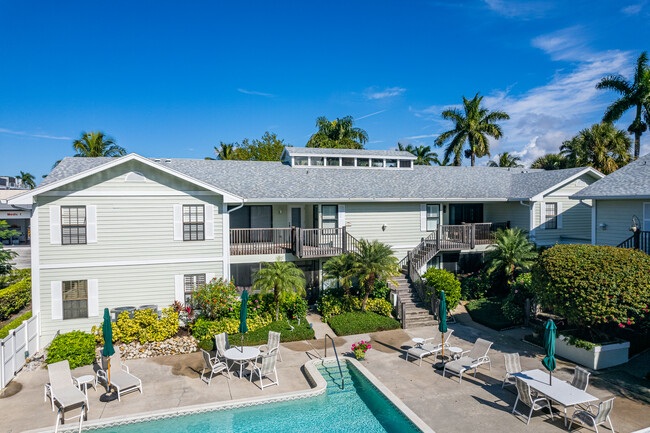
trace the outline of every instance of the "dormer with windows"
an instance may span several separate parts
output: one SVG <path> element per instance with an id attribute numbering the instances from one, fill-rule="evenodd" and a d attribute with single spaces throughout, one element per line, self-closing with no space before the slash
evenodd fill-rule
<path id="1" fill-rule="evenodd" d="M 282 155 L 282 162 L 296 168 L 322 168 L 359 169 L 395 169 L 399 170 L 412 169 L 415 163 L 416 157 L 409 152 L 403 151 L 390 151 L 343 149 L 317 148 L 302 148 L 286 147 Z"/>

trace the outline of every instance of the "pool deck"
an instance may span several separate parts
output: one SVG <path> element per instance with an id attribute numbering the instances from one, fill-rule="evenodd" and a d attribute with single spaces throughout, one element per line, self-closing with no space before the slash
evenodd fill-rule
<path id="1" fill-rule="evenodd" d="M 411 346 L 411 337 L 426 337 L 434 333 L 431 327 L 389 331 L 371 334 L 335 338 L 337 349 L 349 356 L 349 347 L 353 342 L 370 337 L 373 347 L 362 364 L 437 433 L 452 432 L 553 432 L 566 431 L 562 419 L 557 417 L 551 422 L 548 412 L 535 411 L 528 428 L 523 419 L 510 413 L 516 394 L 512 386 L 500 389 L 504 370 L 503 353 L 519 352 L 523 369 L 541 368 L 541 349 L 521 341 L 522 329 L 497 332 L 473 323 L 466 318 L 460 317 L 459 323 L 449 325 L 454 331 L 451 344 L 468 350 L 478 336 L 495 342 L 490 354 L 493 369 L 481 368 L 475 379 L 467 375 L 459 385 L 457 377 L 443 377 L 432 365 L 434 360 L 425 358 L 420 368 L 415 360 L 405 361 L 404 350 Z M 279 394 L 310 389 L 309 383 L 300 369 L 308 360 L 323 356 L 324 339 L 306 342 L 283 343 L 282 348 L 283 361 L 278 363 L 279 385 L 260 390 L 257 385 L 236 378 L 230 379 L 217 374 L 209 387 L 199 379 L 203 361 L 198 353 L 127 361 L 131 371 L 143 380 L 144 394 L 132 393 L 123 396 L 121 402 L 100 403 L 99 398 L 104 388 L 89 389 L 90 404 L 89 421 L 195 405 Z M 612 369 L 592 375 L 588 392 L 601 399 L 616 396 L 611 419 L 617 432 L 634 432 L 650 425 L 650 393 L 647 382 L 626 373 L 624 369 Z M 43 402 L 43 385 L 47 380 L 47 370 L 40 369 L 20 373 L 8 389 L 8 395 L 0 399 L 0 433 L 14 433 L 32 429 L 53 428 L 56 417 L 48 402 Z M 574 364 L 559 360 L 555 377 L 570 380 Z M 76 377 L 93 372 L 92 366 L 86 366 L 72 371 Z M 591 431 L 580 427 L 575 431 Z"/>

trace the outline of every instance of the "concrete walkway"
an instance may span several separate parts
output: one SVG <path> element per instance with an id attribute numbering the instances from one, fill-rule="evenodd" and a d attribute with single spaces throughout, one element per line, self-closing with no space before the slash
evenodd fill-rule
<path id="1" fill-rule="evenodd" d="M 321 339 L 325 338 L 325 335 L 328 334 L 334 338 L 335 334 L 328 324 L 322 321 L 320 314 L 316 311 L 309 310 L 307 313 L 307 321 L 311 324 L 315 334 L 315 339 Z"/>

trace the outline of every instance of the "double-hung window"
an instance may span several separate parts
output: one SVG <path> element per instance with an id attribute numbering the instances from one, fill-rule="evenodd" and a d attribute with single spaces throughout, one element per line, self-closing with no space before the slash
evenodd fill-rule
<path id="1" fill-rule="evenodd" d="M 61 206 L 61 234 L 62 232 L 61 242 L 63 245 L 78 244 L 87 244 L 87 233 L 86 206 Z"/>
<path id="2" fill-rule="evenodd" d="M 557 229 L 558 224 L 557 223 L 557 203 L 544 203 L 544 229 Z"/>
<path id="3" fill-rule="evenodd" d="M 87 280 L 76 280 L 74 281 L 62 281 L 62 293 L 63 319 L 88 318 L 88 284 Z"/>
<path id="4" fill-rule="evenodd" d="M 426 204 L 426 231 L 436 231 L 438 226 L 440 223 L 440 216 L 441 218 L 440 209 L 440 204 Z"/>
<path id="5" fill-rule="evenodd" d="M 189 304 L 191 300 L 194 291 L 201 286 L 206 284 L 206 274 L 185 274 L 184 277 L 184 296 L 185 304 Z"/>
<path id="6" fill-rule="evenodd" d="M 322 228 L 327 229 L 333 229 L 338 227 L 338 205 L 322 205 Z"/>
<path id="7" fill-rule="evenodd" d="M 205 224 L 204 205 L 183 205 L 183 241 L 201 241 L 205 239 Z"/>

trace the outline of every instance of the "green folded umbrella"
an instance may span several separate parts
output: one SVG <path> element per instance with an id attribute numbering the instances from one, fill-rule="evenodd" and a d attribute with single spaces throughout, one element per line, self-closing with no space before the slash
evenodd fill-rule
<path id="1" fill-rule="evenodd" d="M 447 311 L 445 293 L 444 291 L 441 291 L 440 299 L 439 312 L 439 324 L 438 326 L 439 330 L 442 334 L 442 357 L 444 361 L 444 335 L 447 331 Z"/>
<path id="2" fill-rule="evenodd" d="M 112 326 L 108 307 L 104 309 L 104 318 L 102 326 L 102 332 L 104 341 L 104 345 L 101 353 L 103 357 L 107 358 L 107 371 L 108 375 L 107 382 L 107 391 L 104 398 L 107 402 L 114 398 L 111 394 L 110 362 L 110 358 L 115 352 L 112 340 Z"/>
<path id="3" fill-rule="evenodd" d="M 552 373 L 556 367 L 555 352 L 556 326 L 553 321 L 549 319 L 545 325 L 544 344 L 546 355 L 542 361 L 542 363 L 549 372 L 549 385 L 552 385 Z"/>
<path id="4" fill-rule="evenodd" d="M 244 289 L 241 295 L 240 319 L 239 331 L 241 334 L 241 346 L 240 348 L 243 353 L 243 344 L 244 334 L 248 331 L 247 322 L 247 304 L 249 297 L 247 290 Z"/>

